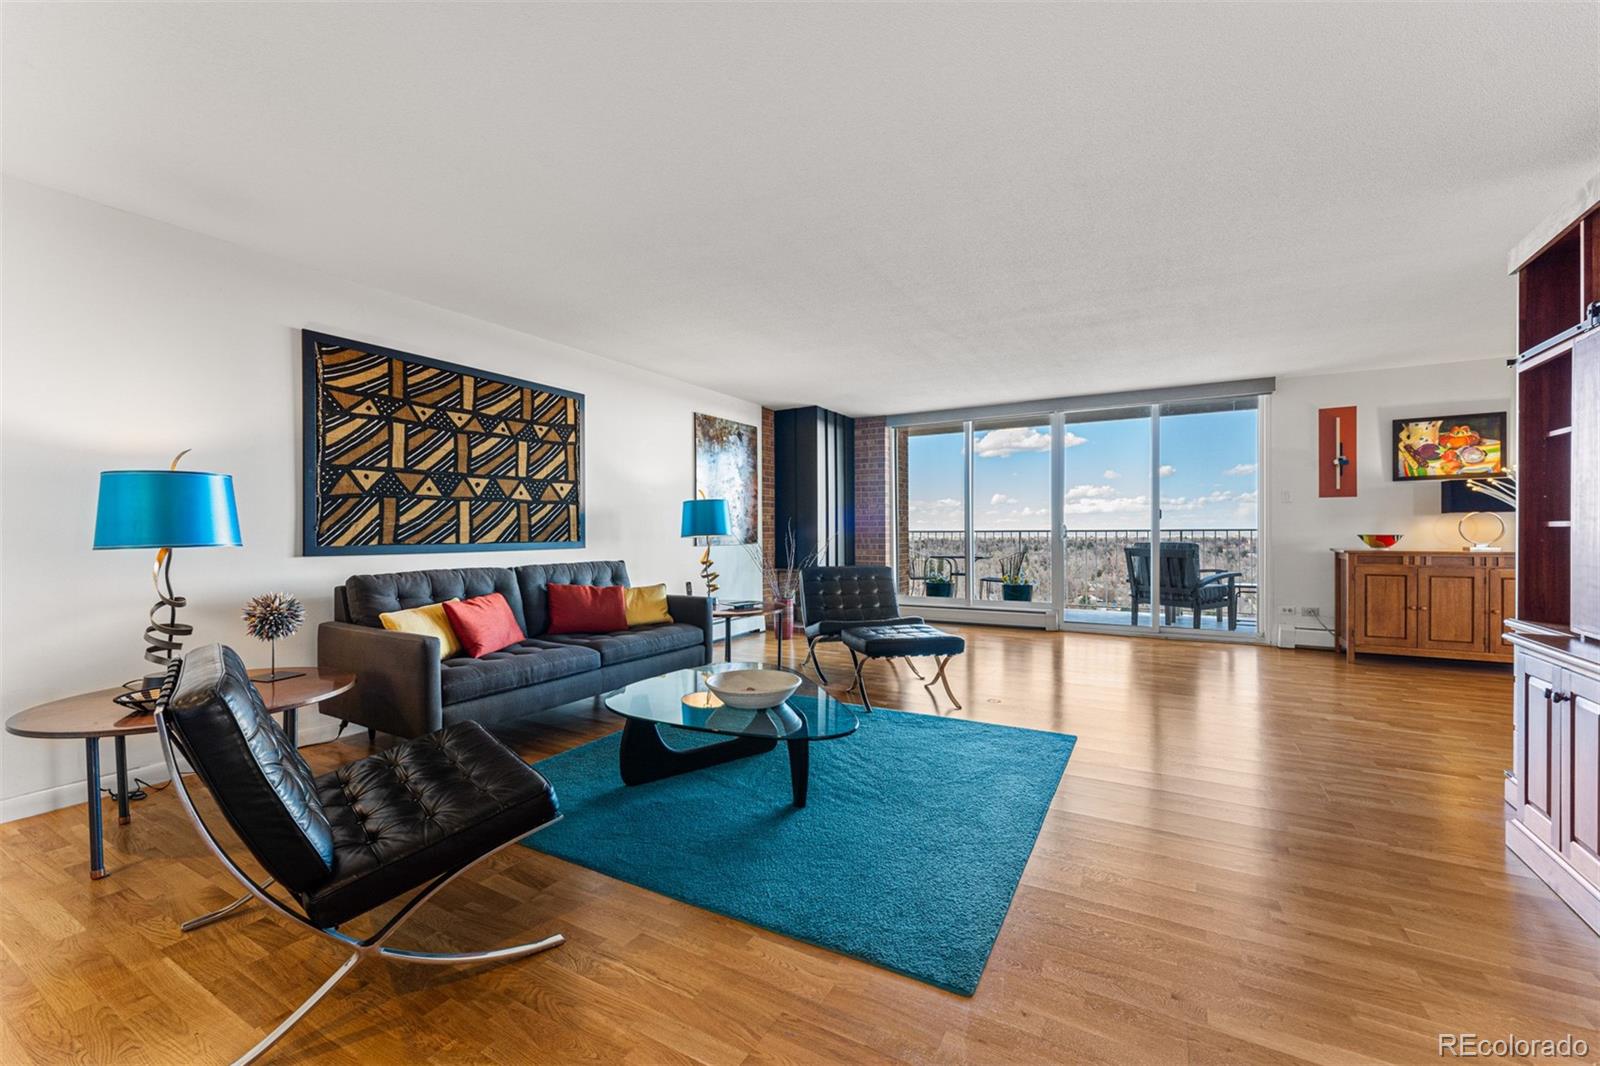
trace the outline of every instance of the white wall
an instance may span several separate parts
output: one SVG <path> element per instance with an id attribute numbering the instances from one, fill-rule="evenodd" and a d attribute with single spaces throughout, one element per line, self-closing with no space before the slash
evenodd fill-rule
<path id="1" fill-rule="evenodd" d="M 7 716 L 40 701 L 116 683 L 144 672 L 142 632 L 151 601 L 150 552 L 90 550 L 98 473 L 103 469 L 164 466 L 182 448 L 193 448 L 183 467 L 233 473 L 245 544 L 242 549 L 182 550 L 175 559 L 175 586 L 192 603 L 183 618 L 197 628 L 191 644 L 227 641 L 253 665 L 266 665 L 268 649 L 244 636 L 238 611 L 247 596 L 268 590 L 292 591 L 308 604 L 308 626 L 279 649 L 279 662 L 314 663 L 316 623 L 331 617 L 331 588 L 352 573 L 590 558 L 624 558 L 635 583 L 697 581 L 696 549 L 678 537 L 679 503 L 691 494 L 693 411 L 758 423 L 758 406 L 401 297 L 337 279 L 177 228 L 13 179 L 4 181 L 3 506 L 0 522 L 0 713 Z M 314 328 L 586 393 L 586 550 L 306 558 L 299 555 L 300 442 L 300 340 L 299 328 Z M 82 744 L 0 736 L 0 817 L 10 818 L 82 800 Z M 719 549 L 724 597 L 755 597 L 760 584 L 741 547 Z M 150 767 L 160 756 L 149 737 L 130 744 L 130 764 Z M 302 742 L 330 734 L 329 721 L 313 714 L 302 720 Z"/>
<path id="2" fill-rule="evenodd" d="M 1403 534 L 1402 548 L 1455 550 L 1464 546 L 1455 528 L 1460 515 L 1440 515 L 1440 485 L 1433 483 L 1398 483 L 1391 480 L 1389 452 L 1392 420 L 1400 418 L 1514 409 L 1515 375 L 1502 358 L 1353 373 L 1279 378 L 1270 406 L 1268 509 L 1272 608 L 1263 620 L 1265 633 L 1274 634 L 1282 606 L 1320 606 L 1324 622 L 1333 625 L 1334 584 L 1331 548 L 1363 549 L 1358 533 L 1396 532 Z M 1317 496 L 1317 411 L 1322 407 L 1357 406 L 1358 496 L 1326 500 Z M 1513 516 L 1506 513 L 1508 532 L 1501 546 L 1515 547 Z"/>

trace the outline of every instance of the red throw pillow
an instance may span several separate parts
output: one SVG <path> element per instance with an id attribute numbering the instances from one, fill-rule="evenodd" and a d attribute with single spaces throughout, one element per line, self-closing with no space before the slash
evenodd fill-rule
<path id="1" fill-rule="evenodd" d="M 525 636 L 503 595 L 498 592 L 461 600 L 449 601 L 444 604 L 444 610 L 465 654 L 475 658 L 503 649 L 524 640 Z"/>
<path id="2" fill-rule="evenodd" d="M 547 634 L 581 633 L 609 633 L 628 629 L 625 590 L 623 586 L 599 587 L 595 586 L 550 584 L 546 587 L 550 620 Z"/>

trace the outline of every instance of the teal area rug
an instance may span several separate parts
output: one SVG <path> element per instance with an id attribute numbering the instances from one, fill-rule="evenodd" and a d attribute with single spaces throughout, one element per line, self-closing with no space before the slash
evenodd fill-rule
<path id="1" fill-rule="evenodd" d="M 534 764 L 555 786 L 565 819 L 524 842 L 527 846 L 694 905 L 864 960 L 966 996 L 974 993 L 1076 739 L 1070 735 L 877 709 L 853 736 L 812 744 L 808 807 L 792 807 L 786 748 L 649 784 L 624 787 L 618 770 L 619 733 Z M 662 728 L 674 748 L 716 742 L 715 736 Z"/>

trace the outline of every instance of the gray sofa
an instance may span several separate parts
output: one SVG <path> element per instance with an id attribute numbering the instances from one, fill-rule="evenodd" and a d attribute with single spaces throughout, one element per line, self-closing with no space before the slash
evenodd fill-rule
<path id="1" fill-rule="evenodd" d="M 324 713 L 407 739 L 471 719 L 490 726 L 546 708 L 601 695 L 641 679 L 712 662 L 713 633 L 710 601 L 704 597 L 668 596 L 671 622 L 613 633 L 548 635 L 547 584 L 627 585 L 626 565 L 621 560 L 496 568 L 439 569 L 352 577 L 334 591 L 335 619 L 318 627 L 318 660 L 320 667 L 353 671 L 359 680 L 352 692 L 321 705 Z M 492 593 L 502 593 L 528 639 L 478 660 L 461 654 L 440 662 L 434 638 L 382 629 L 381 613 Z"/>

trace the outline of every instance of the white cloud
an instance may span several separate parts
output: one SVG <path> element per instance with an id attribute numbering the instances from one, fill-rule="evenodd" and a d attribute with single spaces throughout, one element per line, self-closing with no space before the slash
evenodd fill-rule
<path id="1" fill-rule="evenodd" d="M 1176 472 L 1176 468 L 1173 466 L 1168 464 L 1164 464 L 1159 467 L 1159 477 L 1167 477 L 1172 475 Z"/>
<path id="2" fill-rule="evenodd" d="M 1018 427 L 991 430 L 975 441 L 975 455 L 980 458 L 1003 458 L 1019 452 L 1048 452 L 1050 447 L 1050 437 L 1048 433 L 1041 433 L 1032 428 Z"/>
<path id="3" fill-rule="evenodd" d="M 1091 498 L 1109 498 L 1116 496 L 1116 490 L 1110 485 L 1096 485 L 1082 484 L 1070 487 L 1064 497 L 1068 500 Z"/>
<path id="4" fill-rule="evenodd" d="M 1149 522 L 1149 496 L 1114 496 L 1095 495 L 1070 498 L 1064 501 L 1064 512 L 1069 515 L 1112 515 L 1127 516 L 1129 526 Z"/>
<path id="5" fill-rule="evenodd" d="M 1257 464 L 1253 463 L 1241 463 L 1235 465 L 1224 471 L 1225 476 L 1243 476 L 1255 474 L 1257 470 Z"/>
<path id="6" fill-rule="evenodd" d="M 990 500 L 990 505 L 1013 504 L 1017 502 L 1014 498 L 1002 493 L 994 493 Z"/>
<path id="7" fill-rule="evenodd" d="M 1076 434 L 1069 430 L 1063 429 L 1063 447 L 1068 448 L 1075 447 L 1087 443 L 1087 439 Z"/>
<path id="8" fill-rule="evenodd" d="M 1121 477 L 1121 474 L 1117 471 L 1113 469 L 1108 469 L 1103 472 L 1102 478 L 1109 480 L 1117 479 Z"/>

